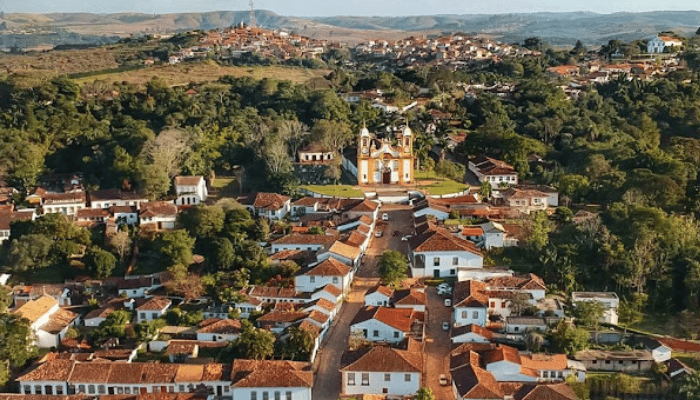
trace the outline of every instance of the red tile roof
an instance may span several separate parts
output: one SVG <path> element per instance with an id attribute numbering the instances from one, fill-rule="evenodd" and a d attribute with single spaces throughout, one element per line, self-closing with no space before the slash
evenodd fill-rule
<path id="1" fill-rule="evenodd" d="M 197 330 L 197 333 L 229 334 L 235 334 L 240 333 L 241 329 L 241 321 L 234 319 L 223 319 L 207 325 Z"/>
<path id="2" fill-rule="evenodd" d="M 357 247 L 346 244 L 339 241 L 335 241 L 328 251 L 331 253 L 336 254 L 350 260 L 354 260 L 358 258 L 361 254 L 361 250 Z"/>
<path id="3" fill-rule="evenodd" d="M 203 177 L 201 176 L 176 176 L 175 179 L 175 185 L 178 186 L 198 186 L 203 179 Z"/>
<path id="4" fill-rule="evenodd" d="M 172 304 L 171 300 L 161 297 L 152 297 L 142 305 L 136 308 L 136 310 L 143 311 L 157 311 L 162 310 L 168 308 Z"/>
<path id="5" fill-rule="evenodd" d="M 558 383 L 556 384 L 536 384 L 538 385 L 529 384 L 523 385 L 521 389 L 514 394 L 514 400 L 577 400 L 578 398 L 570 386 L 566 383 Z"/>
<path id="6" fill-rule="evenodd" d="M 425 252 L 448 251 L 452 252 L 459 251 L 465 251 L 479 256 L 483 255 L 473 242 L 456 237 L 447 230 L 443 228 L 433 227 L 418 235 L 408 240 L 413 252 Z"/>
<path id="7" fill-rule="evenodd" d="M 452 379 L 458 392 L 462 399 L 474 399 L 487 400 L 496 399 L 501 400 L 504 398 L 499 385 L 491 373 L 483 369 L 476 365 L 466 364 L 451 371 Z"/>
<path id="8" fill-rule="evenodd" d="M 257 361 L 259 360 L 235 360 L 233 363 L 231 379 L 233 387 L 301 387 L 312 388 L 314 379 L 310 363 L 300 362 L 269 360 Z"/>
<path id="9" fill-rule="evenodd" d="M 486 284 L 480 281 L 472 280 L 465 281 L 456 282 L 453 297 L 454 307 L 488 307 L 488 297 L 485 293 L 486 288 Z"/>
<path id="10" fill-rule="evenodd" d="M 290 198 L 286 196 L 274 193 L 268 193 L 260 192 L 252 196 L 240 199 L 240 203 L 246 205 L 252 206 L 257 209 L 263 209 L 272 211 L 277 210 L 283 207 L 286 202 L 290 200 Z"/>
<path id="11" fill-rule="evenodd" d="M 333 258 L 328 259 L 323 261 L 305 273 L 305 275 L 324 276 L 346 276 L 351 272 L 351 268 L 347 265 Z"/>
<path id="12" fill-rule="evenodd" d="M 403 372 L 408 373 L 415 372 L 422 373 L 423 369 L 423 358 L 420 352 L 413 352 L 392 348 L 385 346 L 374 346 L 373 348 L 361 356 L 355 361 L 340 369 L 343 371 L 380 372 Z"/>
<path id="13" fill-rule="evenodd" d="M 368 306 L 361 309 L 351 323 L 352 325 L 372 319 L 376 320 L 405 333 L 409 333 L 411 326 L 415 320 L 419 319 L 417 314 L 413 309 L 407 308 L 403 309 L 399 308 L 379 307 Z"/>

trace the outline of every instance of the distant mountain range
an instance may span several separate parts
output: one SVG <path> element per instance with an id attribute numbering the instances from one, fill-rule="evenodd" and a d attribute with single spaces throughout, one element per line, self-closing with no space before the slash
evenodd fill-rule
<path id="1" fill-rule="evenodd" d="M 700 24 L 700 11 L 662 11 L 656 12 L 600 14 L 585 12 L 559 13 L 451 15 L 388 17 L 371 17 L 343 16 L 315 18 L 283 16 L 264 10 L 256 10 L 256 21 L 263 27 L 289 30 L 306 36 L 353 42 L 382 37 L 394 39 L 404 36 L 453 32 L 488 35 L 507 42 L 519 42 L 526 38 L 536 36 L 553 45 L 573 45 L 578 39 L 587 45 L 602 45 L 611 39 L 631 40 L 647 38 L 661 31 L 670 30 L 682 35 L 693 35 Z M 246 10 L 198 13 L 156 14 L 121 13 L 117 14 L 63 13 L 38 14 L 20 13 L 0 13 L 0 46 L 33 46 L 40 42 L 47 44 L 77 44 L 110 42 L 116 38 L 141 33 L 168 33 L 195 29 L 210 30 L 250 21 Z"/>

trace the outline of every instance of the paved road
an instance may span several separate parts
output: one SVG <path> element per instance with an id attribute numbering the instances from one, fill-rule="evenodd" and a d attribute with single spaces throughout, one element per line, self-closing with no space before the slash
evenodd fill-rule
<path id="1" fill-rule="evenodd" d="M 439 386 L 439 375 L 444 374 L 449 377 L 448 371 L 449 367 L 448 355 L 451 349 L 450 333 L 442 330 L 442 322 L 451 322 L 451 317 L 452 307 L 444 307 L 444 297 L 438 295 L 434 287 L 426 287 L 427 303 L 427 314 L 428 322 L 426 326 L 426 336 L 427 338 L 424 349 L 424 385 L 432 389 L 436 399 L 446 399 L 454 397 L 451 390 L 451 386 Z"/>
<path id="2" fill-rule="evenodd" d="M 399 250 L 405 253 L 409 250 L 406 242 L 401 242 L 401 236 L 413 232 L 413 219 L 409 206 L 385 205 L 380 211 L 380 217 L 385 212 L 389 214 L 389 221 L 383 221 L 376 227 L 384 232 L 382 237 L 373 237 L 354 280 L 352 290 L 348 295 L 338 315 L 334 320 L 328 334 L 322 343 L 316 359 L 316 376 L 312 396 L 314 400 L 336 400 L 340 397 L 341 389 L 341 375 L 339 371 L 342 354 L 346 351 L 350 332 L 350 323 L 364 303 L 364 295 L 368 289 L 379 284 L 379 277 L 376 264 L 381 254 L 387 250 Z M 396 236 L 391 235 L 396 229 L 401 233 Z"/>

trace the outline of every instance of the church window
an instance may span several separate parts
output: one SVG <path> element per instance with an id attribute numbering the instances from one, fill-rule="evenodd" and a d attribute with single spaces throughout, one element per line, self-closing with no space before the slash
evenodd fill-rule
<path id="1" fill-rule="evenodd" d="M 398 161 L 394 160 L 393 163 L 393 168 L 391 169 L 395 170 L 398 170 L 399 165 Z"/>

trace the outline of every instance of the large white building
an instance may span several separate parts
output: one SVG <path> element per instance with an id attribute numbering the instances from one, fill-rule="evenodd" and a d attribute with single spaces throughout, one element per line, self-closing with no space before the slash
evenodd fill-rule
<path id="1" fill-rule="evenodd" d="M 663 53 L 667 47 L 681 47 L 684 43 L 679 39 L 668 36 L 658 36 L 649 40 L 647 44 L 647 53 Z"/>
<path id="2" fill-rule="evenodd" d="M 375 346 L 353 362 L 341 368 L 342 380 L 342 391 L 343 395 L 384 394 L 399 396 L 413 396 L 421 386 L 423 357 L 420 351 L 401 350 L 383 346 Z"/>
<path id="3" fill-rule="evenodd" d="M 514 167 L 500 160 L 498 160 L 484 156 L 480 156 L 468 163 L 469 170 L 473 172 L 480 182 L 488 181 L 493 189 L 497 189 L 501 186 L 505 185 L 510 186 L 518 184 L 518 175 Z"/>
<path id="4" fill-rule="evenodd" d="M 618 324 L 618 315 L 619 299 L 615 292 L 572 292 L 572 303 L 575 307 L 579 302 L 586 302 L 595 301 L 601 303 L 604 308 L 604 312 L 600 322 L 612 324 Z"/>
<path id="5" fill-rule="evenodd" d="M 353 277 L 353 269 L 348 265 L 341 262 L 334 258 L 331 257 L 319 263 L 307 271 L 294 277 L 295 289 L 299 292 L 313 292 L 320 288 L 324 287 L 330 283 L 340 288 L 344 291 L 348 290 Z"/>
<path id="6" fill-rule="evenodd" d="M 216 396 L 231 396 L 235 399 L 270 400 L 311 400 L 311 390 L 313 383 L 313 374 L 309 363 L 302 362 L 267 360 L 263 361 L 251 360 L 235 360 L 231 365 L 217 364 L 117 363 L 78 362 L 71 360 L 53 360 L 45 363 L 18 378 L 20 393 L 52 395 L 81 394 L 91 395 L 157 393 L 190 393 L 196 388 L 204 385 Z"/>
<path id="7" fill-rule="evenodd" d="M 174 182 L 177 197 L 175 201 L 175 205 L 196 205 L 205 201 L 208 197 L 208 190 L 206 184 L 206 182 L 202 176 L 176 176 Z"/>
<path id="8" fill-rule="evenodd" d="M 483 268 L 483 257 L 480 251 L 473 242 L 456 237 L 444 228 L 432 227 L 410 239 L 409 244 L 411 248 L 410 257 L 412 277 L 416 278 L 437 277 L 457 277 L 460 268 Z"/>
<path id="9" fill-rule="evenodd" d="M 79 321 L 79 315 L 68 310 L 60 308 L 58 300 L 49 296 L 45 295 L 35 300 L 28 301 L 14 311 L 14 313 L 29 321 L 31 330 L 35 335 L 35 343 L 38 347 L 43 348 L 57 347 L 65 336 L 68 329 Z"/>
<path id="10" fill-rule="evenodd" d="M 419 317 L 424 313 L 417 313 L 413 310 L 409 308 L 370 307 L 362 308 L 350 324 L 350 331 L 361 335 L 368 340 L 378 342 L 389 342 L 396 343 L 401 341 L 408 337 L 418 325 Z"/>

